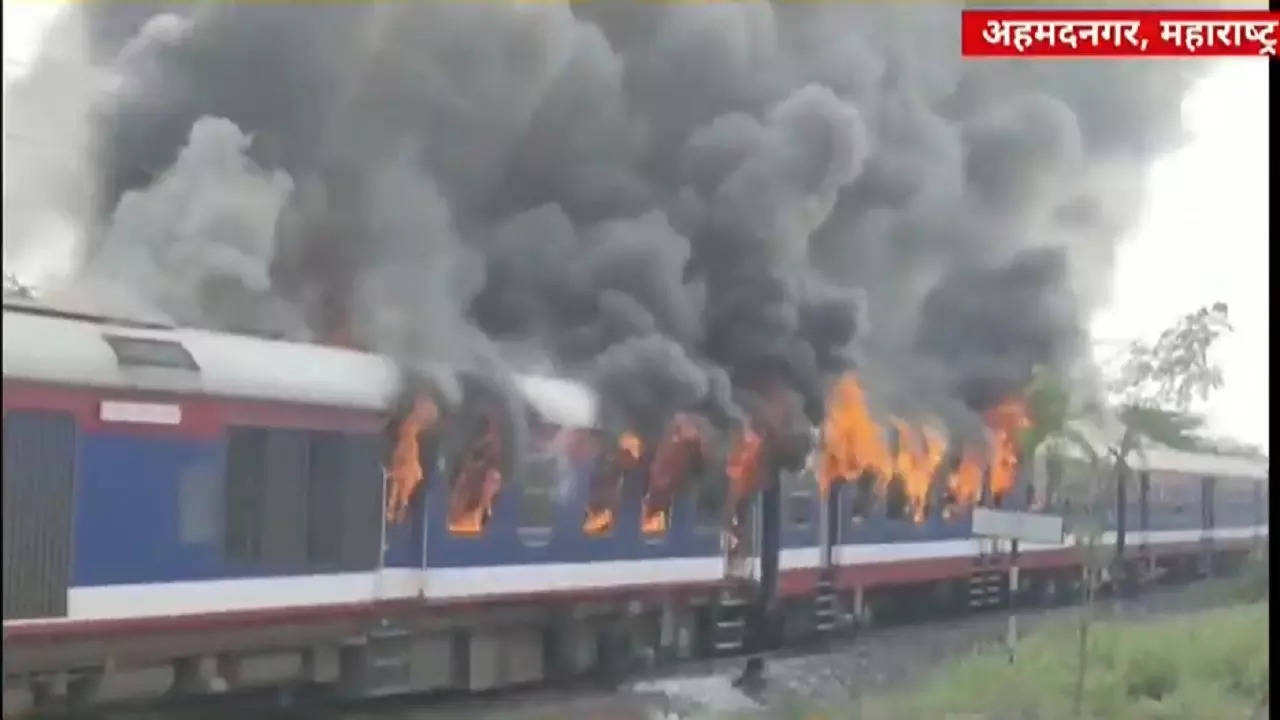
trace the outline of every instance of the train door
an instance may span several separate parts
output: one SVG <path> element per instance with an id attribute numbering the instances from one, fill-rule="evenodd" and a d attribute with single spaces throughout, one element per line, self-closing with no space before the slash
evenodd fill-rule
<path id="1" fill-rule="evenodd" d="M 741 501 L 736 508 L 730 508 L 731 516 L 729 526 L 722 534 L 722 549 L 725 559 L 725 577 L 746 580 L 756 577 L 755 568 L 758 557 L 759 494 Z"/>
<path id="2" fill-rule="evenodd" d="M 838 542 L 840 494 L 842 490 L 842 484 L 834 484 L 828 491 L 820 497 L 819 518 L 819 567 L 824 570 L 834 565 L 834 552 Z"/>
<path id="3" fill-rule="evenodd" d="M 1123 566 L 1127 541 L 1128 519 L 1127 515 L 1128 507 L 1128 481 L 1131 474 L 1130 468 L 1122 463 L 1117 479 L 1115 505 L 1115 563 L 1118 568 Z"/>
<path id="4" fill-rule="evenodd" d="M 1264 482 L 1255 482 L 1253 485 L 1253 504 L 1255 513 L 1252 537 L 1252 544 L 1256 548 L 1262 543 L 1261 530 L 1266 523 L 1265 513 L 1266 509 L 1264 497 Z"/>
<path id="5" fill-rule="evenodd" d="M 1150 526 L 1150 473 L 1144 470 L 1139 475 L 1139 529 L 1140 533 L 1139 546 L 1139 555 L 1143 563 L 1144 572 L 1151 574 L 1155 571 L 1154 557 L 1151 553 L 1148 541 Z"/>
<path id="6" fill-rule="evenodd" d="M 762 595 L 768 604 L 776 595 L 779 567 L 779 559 L 781 544 L 781 531 L 782 483 L 776 479 L 764 487 L 760 494 L 759 512 L 760 516 L 760 582 Z"/>
<path id="7" fill-rule="evenodd" d="M 1212 565 L 1213 555 L 1215 519 L 1214 506 L 1214 499 L 1216 484 L 1216 478 L 1206 475 L 1202 478 L 1201 489 L 1201 571 L 1207 575 L 1211 575 L 1213 571 Z"/>

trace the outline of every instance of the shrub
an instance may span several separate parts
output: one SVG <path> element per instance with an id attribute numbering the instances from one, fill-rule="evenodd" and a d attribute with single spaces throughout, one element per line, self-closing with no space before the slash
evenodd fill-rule
<path id="1" fill-rule="evenodd" d="M 1268 604 L 1262 603 L 1140 623 L 1095 622 L 1088 647 L 1089 671 L 1085 687 L 1085 716 L 1126 720 L 1222 720 L 1251 718 L 1268 703 L 1269 669 Z M 1010 665 L 1003 650 L 984 650 L 947 666 L 917 689 L 885 700 L 894 719 L 937 718 L 967 713 L 993 720 L 1055 720 L 1069 718 L 1077 638 L 1075 625 L 1066 624 L 1038 631 L 1019 645 L 1016 662 Z"/>

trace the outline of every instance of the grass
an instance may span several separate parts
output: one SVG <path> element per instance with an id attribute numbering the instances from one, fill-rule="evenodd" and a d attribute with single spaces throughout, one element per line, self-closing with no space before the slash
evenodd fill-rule
<path id="1" fill-rule="evenodd" d="M 1246 720 L 1259 716 L 1259 710 L 1268 706 L 1269 665 L 1268 602 L 1260 602 L 1163 620 L 1134 623 L 1097 622 L 1091 627 L 1084 704 L 1084 717 L 1123 720 Z M 1077 626 L 1071 623 L 1042 630 L 1019 644 L 1016 662 L 1011 665 L 1003 648 L 985 649 L 945 667 L 934 677 L 905 695 L 885 699 L 881 708 L 869 710 L 865 717 L 920 718 L 970 717 L 991 720 L 1055 720 L 1072 718 L 1071 699 L 1076 666 Z"/>

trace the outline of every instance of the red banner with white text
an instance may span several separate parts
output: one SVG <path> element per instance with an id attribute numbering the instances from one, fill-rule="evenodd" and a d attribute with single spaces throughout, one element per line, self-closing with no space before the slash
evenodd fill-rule
<path id="1" fill-rule="evenodd" d="M 966 57 L 1010 58 L 1015 57 L 1050 58 L 1087 57 L 1171 57 L 1232 56 L 1275 57 L 1280 13 L 1263 11 L 1065 10 L 974 10 L 962 12 L 962 55 Z"/>

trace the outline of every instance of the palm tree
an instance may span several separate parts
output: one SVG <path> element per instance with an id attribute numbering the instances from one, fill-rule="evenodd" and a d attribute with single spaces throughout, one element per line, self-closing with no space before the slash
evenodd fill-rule
<path id="1" fill-rule="evenodd" d="M 1073 455 L 1084 461 L 1087 470 L 1088 494 L 1082 507 L 1077 507 L 1072 527 L 1081 556 L 1083 602 L 1079 618 L 1077 669 L 1073 699 L 1076 716 L 1080 713 L 1087 662 L 1087 648 L 1097 571 L 1097 547 L 1102 525 L 1097 519 L 1103 482 L 1102 460 L 1085 432 L 1078 426 L 1097 409 L 1095 403 L 1076 403 L 1067 384 L 1060 375 L 1044 367 L 1036 367 L 1025 395 L 1031 425 L 1021 438 L 1020 456 L 1032 462 L 1042 448 L 1045 454 L 1046 480 L 1044 496 L 1039 502 L 1042 507 L 1049 508 L 1060 483 L 1066 456 Z"/>

